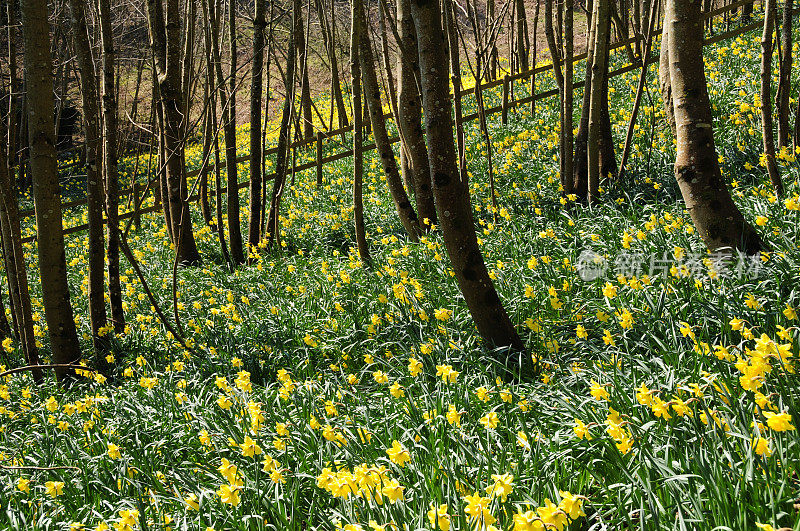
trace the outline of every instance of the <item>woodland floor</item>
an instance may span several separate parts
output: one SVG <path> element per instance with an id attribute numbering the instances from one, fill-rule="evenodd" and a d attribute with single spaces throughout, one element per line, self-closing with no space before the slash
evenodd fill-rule
<path id="1" fill-rule="evenodd" d="M 537 381 L 503 381 L 479 340 L 451 273 L 438 230 L 416 245 L 406 240 L 389 198 L 378 159 L 366 157 L 365 205 L 373 267 L 361 265 L 353 248 L 350 161 L 325 166 L 324 185 L 317 189 L 313 171 L 299 172 L 285 198 L 281 251 L 257 250 L 253 263 L 230 273 L 222 261 L 216 236 L 195 211 L 195 229 L 204 265 L 177 270 L 177 311 L 194 353 L 187 352 L 165 333 L 131 268 L 123 262 L 128 331 L 111 335 L 110 373 L 67 390 L 34 386 L 27 375 L 9 377 L 0 387 L 0 465 L 72 469 L 0 469 L 1 527 L 19 529 L 370 529 L 540 529 L 731 529 L 800 528 L 798 516 L 800 385 L 796 371 L 800 200 L 797 163 L 791 150 L 779 155 L 788 196 L 776 199 L 761 166 L 758 88 L 759 34 L 753 33 L 706 48 L 706 69 L 714 105 L 716 141 L 722 169 L 745 216 L 753 222 L 774 251 L 726 271 L 705 251 L 682 204 L 672 173 L 674 146 L 664 119 L 653 64 L 626 181 L 606 183 L 601 206 L 586 208 L 558 196 L 555 100 L 522 109 L 502 127 L 496 114 L 490 122 L 500 208 L 495 221 L 489 207 L 485 149 L 473 121 L 468 130 L 468 159 L 480 244 L 501 297 L 541 370 Z M 161 216 L 152 213 L 129 235 L 151 288 L 166 309 L 171 308 L 172 255 Z M 79 329 L 89 353 L 86 301 L 86 234 L 68 236 L 67 259 Z M 624 139 L 637 73 L 612 79 L 611 108 L 616 139 Z M 34 244 L 28 244 L 32 289 L 39 293 Z M 64 178 L 66 196 L 79 196 L 80 180 Z M 607 266 L 587 275 L 587 265 L 595 255 Z M 83 212 L 67 213 L 65 225 L 81 223 Z M 553 87 L 551 77 L 537 77 L 539 91 Z M 240 127 L 242 154 L 247 150 L 248 126 Z M 189 150 L 189 164 L 198 165 L 199 146 Z M 46 329 L 36 328 L 46 358 Z M 314 151 L 297 153 L 298 163 L 313 159 Z M 35 296 L 33 309 L 42 321 L 41 298 Z M 5 355 L 20 362 L 13 342 Z M 531 87 L 517 84 L 520 98 Z M 317 100 L 323 114 L 330 102 Z"/>

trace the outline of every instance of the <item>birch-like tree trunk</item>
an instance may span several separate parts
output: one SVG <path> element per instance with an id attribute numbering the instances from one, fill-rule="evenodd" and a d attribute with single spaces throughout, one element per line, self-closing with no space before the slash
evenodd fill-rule
<path id="1" fill-rule="evenodd" d="M 712 113 L 703 63 L 703 32 L 700 0 L 667 0 L 664 31 L 667 35 L 668 51 L 666 66 L 663 61 L 661 66 L 669 68 L 669 75 L 661 75 L 663 92 L 665 79 L 669 84 L 669 94 L 664 94 L 664 102 L 670 102 L 675 119 L 677 150 L 675 165 L 675 175 L 687 208 L 700 236 L 710 251 L 741 251 L 752 255 L 766 248 L 759 235 L 745 219 L 733 201 L 721 174 L 714 142 Z"/>

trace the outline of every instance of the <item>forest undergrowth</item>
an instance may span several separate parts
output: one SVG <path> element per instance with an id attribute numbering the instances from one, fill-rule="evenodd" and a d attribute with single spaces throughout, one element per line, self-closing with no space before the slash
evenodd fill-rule
<path id="1" fill-rule="evenodd" d="M 626 179 L 603 184 L 603 203 L 589 208 L 559 194 L 556 98 L 519 107 L 504 127 L 496 114 L 490 120 L 499 209 L 493 211 L 489 194 L 486 148 L 475 122 L 467 124 L 467 157 L 479 242 L 499 293 L 538 366 L 535 380 L 516 381 L 480 342 L 450 269 L 440 234 L 435 229 L 418 244 L 407 241 L 389 197 L 378 158 L 366 154 L 365 213 L 373 263 L 362 264 L 354 247 L 350 159 L 326 165 L 323 186 L 316 187 L 314 169 L 295 174 L 284 198 L 280 250 L 252 249 L 250 264 L 230 272 L 220 253 L 216 232 L 193 210 L 202 266 L 177 269 L 175 308 L 189 348 L 165 331 L 132 268 L 123 261 L 123 290 L 128 322 L 125 334 L 107 333 L 108 354 L 87 364 L 105 368 L 65 389 L 34 385 L 28 374 L 8 375 L 0 386 L 0 521 L 3 528 L 28 529 L 451 529 L 800 529 L 800 459 L 797 307 L 800 303 L 798 167 L 794 152 L 783 150 L 778 157 L 788 194 L 779 200 L 773 193 L 762 165 L 758 89 L 759 35 L 755 32 L 706 48 L 706 69 L 715 115 L 716 144 L 723 172 L 742 211 L 769 243 L 771 252 L 727 262 L 707 253 L 683 206 L 673 175 L 674 148 L 658 91 L 656 63 L 651 67 Z M 172 255 L 162 215 L 153 213 L 128 237 L 150 286 L 173 325 Z M 66 237 L 70 282 L 86 353 L 91 346 L 86 304 L 87 271 L 86 234 Z M 638 76 L 636 71 L 611 79 L 611 118 L 618 143 L 624 138 Z M 34 244 L 27 244 L 32 291 L 39 293 Z M 8 364 L 21 361 L 15 343 L 8 339 L 1 344 Z M 64 176 L 65 196 L 80 195 L 82 182 Z M 328 142 L 326 152 L 346 148 L 349 137 Z M 297 165 L 314 159 L 314 149 L 297 151 Z M 79 210 L 64 215 L 68 227 L 84 221 Z M 48 352 L 45 325 L 35 330 L 44 354 Z M 200 145 L 187 151 L 190 166 L 199 165 Z M 248 126 L 242 126 L 240 155 L 248 152 Z M 539 75 L 538 91 L 554 87 L 551 76 Z M 121 169 L 129 184 L 135 163 L 128 159 Z M 42 322 L 41 297 L 34 296 L 34 317 Z M 530 84 L 516 83 L 517 98 L 530 94 Z M 500 90 L 487 94 L 487 106 L 500 103 Z M 628 59 L 620 51 L 612 58 L 619 67 Z M 242 191 L 242 218 L 246 219 L 247 197 Z M 316 102 L 324 116 L 330 101 Z M 247 162 L 238 171 L 247 179 Z"/>

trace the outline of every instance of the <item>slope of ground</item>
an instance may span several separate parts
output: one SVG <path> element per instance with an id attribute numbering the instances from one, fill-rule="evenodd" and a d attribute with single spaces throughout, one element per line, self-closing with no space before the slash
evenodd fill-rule
<path id="1" fill-rule="evenodd" d="M 124 278 L 129 331 L 112 338 L 111 373 L 65 390 L 34 387 L 26 374 L 8 377 L 0 388 L 0 465 L 0 485 L 3 527 L 58 529 L 442 529 L 755 529 L 757 525 L 797 527 L 799 445 L 797 351 L 799 172 L 792 152 L 780 153 L 788 198 L 775 199 L 759 164 L 758 37 L 754 33 L 707 48 L 707 68 L 715 108 L 717 143 L 723 170 L 745 215 L 755 222 L 775 252 L 727 265 L 705 254 L 680 200 L 672 175 L 673 145 L 664 121 L 653 66 L 627 181 L 606 186 L 603 205 L 589 209 L 558 197 L 554 100 L 514 114 L 507 128 L 492 122 L 500 206 L 496 221 L 489 209 L 484 146 L 476 129 L 468 129 L 468 161 L 481 245 L 502 297 L 540 366 L 540 380 L 522 383 L 503 381 L 482 348 L 450 272 L 440 236 L 435 232 L 418 244 L 406 242 L 386 191 L 378 159 L 368 159 L 365 187 L 369 237 L 375 262 L 371 270 L 359 262 L 353 248 L 349 160 L 326 166 L 325 184 L 317 190 L 312 172 L 298 173 L 286 197 L 281 252 L 258 251 L 253 264 L 229 274 L 221 262 L 213 229 L 195 223 L 205 266 L 177 271 L 177 311 L 191 343 L 188 352 L 164 331 L 132 270 Z M 171 305 L 171 259 L 162 219 L 152 214 L 131 237 L 152 289 L 167 309 Z M 68 238 L 68 262 L 82 332 L 87 333 L 85 234 Z M 633 73 L 612 80 L 612 119 L 619 139 L 624 134 L 636 79 Z M 540 91 L 552 87 L 552 78 L 539 76 Z M 10 357 L 16 356 L 14 343 L 3 343 Z M 298 153 L 298 161 L 313 160 L 314 153 Z"/>

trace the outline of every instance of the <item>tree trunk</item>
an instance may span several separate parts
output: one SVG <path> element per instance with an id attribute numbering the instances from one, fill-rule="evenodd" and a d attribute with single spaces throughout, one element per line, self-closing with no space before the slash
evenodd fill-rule
<path id="1" fill-rule="evenodd" d="M 37 227 L 38 252 L 43 304 L 51 345 L 53 362 L 57 364 L 70 364 L 80 362 L 81 354 L 71 303 L 67 275 L 61 207 L 61 201 L 56 162 L 55 135 L 53 124 L 54 99 L 53 92 L 52 61 L 50 49 L 47 0 L 27 0 L 21 4 L 25 52 L 24 56 L 28 102 L 28 133 L 30 152 L 31 173 L 35 176 L 33 190 Z M 62 380 L 70 373 L 67 369 L 56 369 L 57 379 Z"/>
<path id="2" fill-rule="evenodd" d="M 670 37 L 668 24 L 664 24 L 662 31 L 662 37 L 659 64 L 659 84 L 665 111 L 666 119 L 669 126 L 672 132 L 673 136 L 677 136 L 672 91 L 672 86 L 670 78 L 670 50 L 669 39 Z"/>
<path id="3" fill-rule="evenodd" d="M 147 0 L 148 24 L 158 80 L 158 91 L 162 116 L 161 121 L 164 151 L 165 180 L 166 196 L 161 199 L 169 203 L 169 221 L 172 227 L 171 231 L 177 250 L 178 263 L 195 264 L 201 262 L 193 232 L 189 207 L 185 169 L 185 140 L 183 136 L 183 94 L 181 89 L 180 68 L 180 16 L 177 0 L 166 0 L 166 15 L 161 0 Z"/>
<path id="4" fill-rule="evenodd" d="M 331 6 L 330 19 L 326 18 L 324 6 L 322 0 L 317 0 L 317 9 L 320 20 L 321 31 L 323 38 L 323 43 L 330 63 L 331 81 L 331 93 L 335 106 L 339 128 L 346 127 L 348 123 L 347 113 L 341 88 L 339 67 L 335 39 L 335 24 L 334 15 L 335 1 L 331 0 Z M 335 107 L 331 106 L 331 113 Z"/>
<path id="5" fill-rule="evenodd" d="M 115 63 L 116 59 L 111 22 L 110 0 L 99 0 L 100 27 L 102 51 L 102 79 L 103 167 L 105 176 L 106 210 L 108 229 L 108 247 L 107 251 L 110 305 L 112 322 L 117 333 L 122 333 L 125 328 L 125 320 L 122 302 L 122 294 L 120 278 L 119 231 L 119 176 L 117 160 L 117 99 L 115 89 Z"/>
<path id="6" fill-rule="evenodd" d="M 287 168 L 287 152 L 290 141 L 291 129 L 291 119 L 294 96 L 294 90 L 295 66 L 297 51 L 295 44 L 295 37 L 296 33 L 293 28 L 289 35 L 289 46 L 287 54 L 287 65 L 284 77 L 284 84 L 286 93 L 283 108 L 277 149 L 275 177 L 271 197 L 270 208 L 267 218 L 266 228 L 269 245 L 280 242 L 280 233 L 279 220 L 280 202 L 284 187 Z M 293 10 L 300 10 L 299 0 L 293 0 Z M 292 26 L 296 23 L 297 17 L 292 16 Z"/>
<path id="7" fill-rule="evenodd" d="M 562 182 L 562 187 L 565 191 L 570 188 L 566 183 L 567 176 L 565 172 L 564 164 L 565 160 L 564 152 L 565 144 L 564 140 L 565 120 L 564 112 L 565 110 L 565 91 L 568 89 L 565 87 L 562 66 L 563 61 L 554 30 L 554 21 L 553 14 L 554 0 L 545 0 L 545 33 L 550 53 L 553 69 L 553 74 L 555 79 L 559 97 L 559 129 L 560 129 L 558 146 L 559 152 L 559 172 Z"/>
<path id="8" fill-rule="evenodd" d="M 610 15 L 608 2 L 598 1 L 594 4 L 593 20 L 594 28 L 594 43 L 592 61 L 592 76 L 588 115 L 587 158 L 588 189 L 587 200 L 591 203 L 599 201 L 599 186 L 601 175 L 601 151 L 604 138 L 602 127 L 602 102 L 604 97 L 603 92 L 607 91 L 607 86 L 602 83 L 607 74 L 608 64 L 608 48 Z"/>
<path id="9" fill-rule="evenodd" d="M 565 0 L 564 37 L 564 87 L 562 135 L 563 148 L 562 152 L 564 157 L 561 182 L 564 194 L 573 194 L 574 140 L 573 128 L 574 100 L 573 84 L 574 72 L 573 56 L 574 52 L 573 27 L 573 18 L 574 0 Z"/>
<path id="10" fill-rule="evenodd" d="M 463 89 L 460 67 L 460 60 L 458 31 L 456 27 L 454 7 L 452 0 L 444 0 L 445 23 L 450 61 L 450 73 L 452 86 L 457 93 Z M 454 98 L 454 110 L 453 115 L 455 122 L 455 134 L 457 145 L 457 156 L 459 171 L 459 178 L 466 183 L 468 179 L 468 173 L 466 159 L 465 134 L 463 124 L 463 110 L 461 96 Z M 420 77 L 417 62 L 417 79 Z M 430 174 L 429 165 L 426 171 Z M 418 57 L 418 51 L 413 56 Z"/>
<path id="11" fill-rule="evenodd" d="M 411 12 L 417 32 L 425 122 L 436 206 L 446 248 L 456 279 L 480 334 L 488 347 L 505 347 L 520 352 L 522 369 L 527 371 L 532 359 L 524 351 L 524 346 L 505 310 L 488 273 L 476 236 L 468 183 L 460 178 L 453 139 L 453 124 L 451 114 L 451 103 L 444 40 L 438 4 L 422 0 L 411 0 Z"/>
<path id="12" fill-rule="evenodd" d="M 359 30 L 358 39 L 358 54 L 361 77 L 363 84 L 363 95 L 368 107 L 375 142 L 382 164 L 390 193 L 394 201 L 401 223 L 412 241 L 418 241 L 421 231 L 417 215 L 406 193 L 398 170 L 393 151 L 386 128 L 372 49 L 367 29 L 366 18 L 361 6 L 354 15 L 358 18 L 356 26 Z M 358 0 L 360 7 L 362 1 Z"/>
<path id="13" fill-rule="evenodd" d="M 218 102 L 217 95 L 225 92 L 216 86 L 215 80 L 221 69 L 217 36 L 219 34 L 220 20 L 216 13 L 215 0 L 202 0 L 204 36 L 208 67 L 206 75 L 209 101 L 208 106 L 209 121 L 208 128 L 211 139 L 211 145 L 208 149 L 213 149 L 214 161 L 215 205 L 215 227 L 222 257 L 232 272 L 234 268 L 227 245 L 224 228 L 222 222 L 222 195 L 221 162 L 219 140 L 219 131 L 217 109 Z"/>
<path id="14" fill-rule="evenodd" d="M 427 148 L 422 128 L 421 102 L 417 80 L 420 76 L 419 69 L 416 31 L 411 17 L 409 0 L 399 0 L 397 4 L 397 21 L 401 50 L 399 57 L 398 124 L 400 129 L 403 149 L 409 159 L 408 170 L 411 174 L 411 179 L 406 179 L 412 182 L 419 217 L 423 222 L 420 226 L 424 231 L 437 222 L 436 212 L 431 185 L 430 168 Z M 427 219 L 429 224 L 423 223 Z"/>
<path id="15" fill-rule="evenodd" d="M 223 120 L 225 120 L 225 145 L 227 198 L 226 209 L 228 220 L 228 236 L 231 256 L 236 264 L 241 264 L 245 261 L 240 223 L 240 207 L 238 187 L 238 166 L 236 160 L 237 147 L 236 142 L 236 89 L 237 53 L 236 22 L 235 0 L 230 0 L 228 15 L 228 19 L 230 62 L 227 101 L 223 101 Z"/>
<path id="16" fill-rule="evenodd" d="M 352 0 L 350 64 L 351 70 L 351 86 L 353 117 L 353 202 L 355 236 L 359 255 L 362 262 L 370 263 L 369 247 L 366 239 L 363 206 L 363 141 L 361 87 L 361 76 L 359 54 L 360 33 L 366 28 L 362 29 L 363 19 L 359 14 L 363 10 L 361 0 Z"/>
<path id="17" fill-rule="evenodd" d="M 672 101 L 676 127 L 677 151 L 675 165 L 675 175 L 688 210 L 700 236 L 710 251 L 737 250 L 753 255 L 765 249 L 759 235 L 744 218 L 733 201 L 721 175 L 713 135 L 713 121 L 703 62 L 703 32 L 700 0 L 667 0 L 664 31 L 668 34 L 668 60 L 669 76 L 661 75 L 662 81 L 668 78 L 671 88 L 671 95 L 664 98 L 665 102 Z"/>
<path id="18" fill-rule="evenodd" d="M 203 134 L 202 163 L 198 179 L 198 191 L 200 208 L 203 219 L 208 226 L 212 223 L 213 217 L 209 200 L 208 174 L 209 172 L 209 161 L 211 154 L 212 141 L 216 134 L 211 125 L 211 115 L 210 102 L 213 101 L 211 95 L 211 90 L 213 90 L 213 75 L 211 76 L 206 76 L 204 91 L 204 98 L 207 105 L 203 115 Z M 208 70 L 211 71 L 210 64 L 207 63 Z"/>
<path id="19" fill-rule="evenodd" d="M 255 8 L 252 69 L 251 75 L 250 126 L 250 195 L 248 237 L 249 247 L 253 248 L 257 247 L 261 240 L 260 229 L 260 215 L 262 208 L 261 190 L 262 186 L 262 147 L 261 142 L 262 112 L 263 50 L 265 44 L 264 31 L 266 25 L 264 0 L 255 0 Z"/>
<path id="20" fill-rule="evenodd" d="M 11 180 L 12 175 L 5 149 L 5 144 L 0 143 L 0 192 L 0 228 L 3 233 L 4 253 L 6 261 L 7 273 L 10 281 L 11 298 L 17 317 L 19 337 L 27 365 L 39 365 L 39 358 L 34 331 L 34 323 L 32 317 L 32 308 L 28 284 L 27 272 L 22 241 L 17 199 L 17 191 Z M 36 382 L 42 381 L 42 371 L 33 370 L 32 375 Z M 102 263 L 100 270 L 102 274 Z M 102 287 L 100 292 L 102 297 Z"/>
<path id="21" fill-rule="evenodd" d="M 626 165 L 632 143 L 635 126 L 642 98 L 647 80 L 648 66 L 648 61 L 652 46 L 655 23 L 658 15 L 657 11 L 658 3 L 653 3 L 648 19 L 644 24 L 646 33 L 643 44 L 637 47 L 642 64 L 636 93 L 623 147 L 623 152 L 620 161 L 618 179 L 622 180 L 624 174 L 626 170 Z M 638 5 L 638 0 L 633 4 Z"/>
<path id="22" fill-rule="evenodd" d="M 518 62 L 520 71 L 523 72 L 529 69 L 529 43 L 526 8 L 524 0 L 516 0 L 516 30 L 517 50 Z"/>
<path id="23" fill-rule="evenodd" d="M 792 55 L 793 40 L 792 35 L 792 20 L 793 0 L 785 0 L 782 12 L 781 37 L 781 52 L 779 82 L 777 93 L 778 128 L 778 148 L 790 147 L 791 130 L 790 123 L 790 103 L 792 64 L 793 60 Z"/>
<path id="24" fill-rule="evenodd" d="M 90 324 L 95 352 L 102 352 L 104 348 L 100 330 L 106 326 L 107 318 L 104 295 L 105 278 L 104 274 L 105 258 L 103 227 L 103 189 L 99 158 L 101 154 L 98 100 L 95 70 L 91 55 L 91 49 L 87 32 L 85 8 L 82 0 L 70 0 L 73 23 L 74 45 L 79 68 L 85 129 L 87 188 L 88 254 L 88 300 Z"/>
<path id="25" fill-rule="evenodd" d="M 769 177 L 775 193 L 780 198 L 783 194 L 783 185 L 776 161 L 773 124 L 771 90 L 772 70 L 773 38 L 776 7 L 775 0 L 765 0 L 764 26 L 761 41 L 761 79 L 760 90 L 763 146 L 764 150 L 765 163 Z"/>
<path id="26" fill-rule="evenodd" d="M 298 58 L 300 62 L 301 74 L 301 94 L 300 105 L 302 113 L 302 123 L 303 139 L 309 139 L 314 136 L 312 110 L 311 105 L 310 86 L 308 70 L 308 47 L 305 33 L 302 7 L 293 14 L 296 18 L 294 29 L 295 35 L 295 40 L 298 52 Z"/>
<path id="27" fill-rule="evenodd" d="M 586 63 L 586 68 L 581 116 L 577 133 L 575 137 L 575 152 L 573 160 L 574 167 L 573 178 L 573 191 L 582 202 L 588 199 L 588 137 L 590 100 L 592 93 L 594 54 L 595 37 L 591 18 L 589 22 L 590 33 L 588 41 L 589 48 Z M 617 174 L 617 165 L 613 141 L 608 104 L 608 71 L 606 62 L 606 67 L 602 77 L 602 87 L 600 91 L 600 120 L 601 134 L 604 140 L 600 150 L 600 173 L 605 176 Z"/>
<path id="28" fill-rule="evenodd" d="M 492 35 L 492 31 L 487 31 L 487 38 L 490 40 L 489 45 L 489 57 L 487 63 L 487 80 L 492 81 L 498 78 L 499 54 L 496 42 L 496 35 Z M 495 22 L 495 13 L 496 9 L 495 0 L 487 0 L 486 13 L 486 25 L 491 28 Z M 447 46 L 446 40 L 442 45 Z M 445 61 L 447 61 L 447 57 L 445 54 Z"/>

